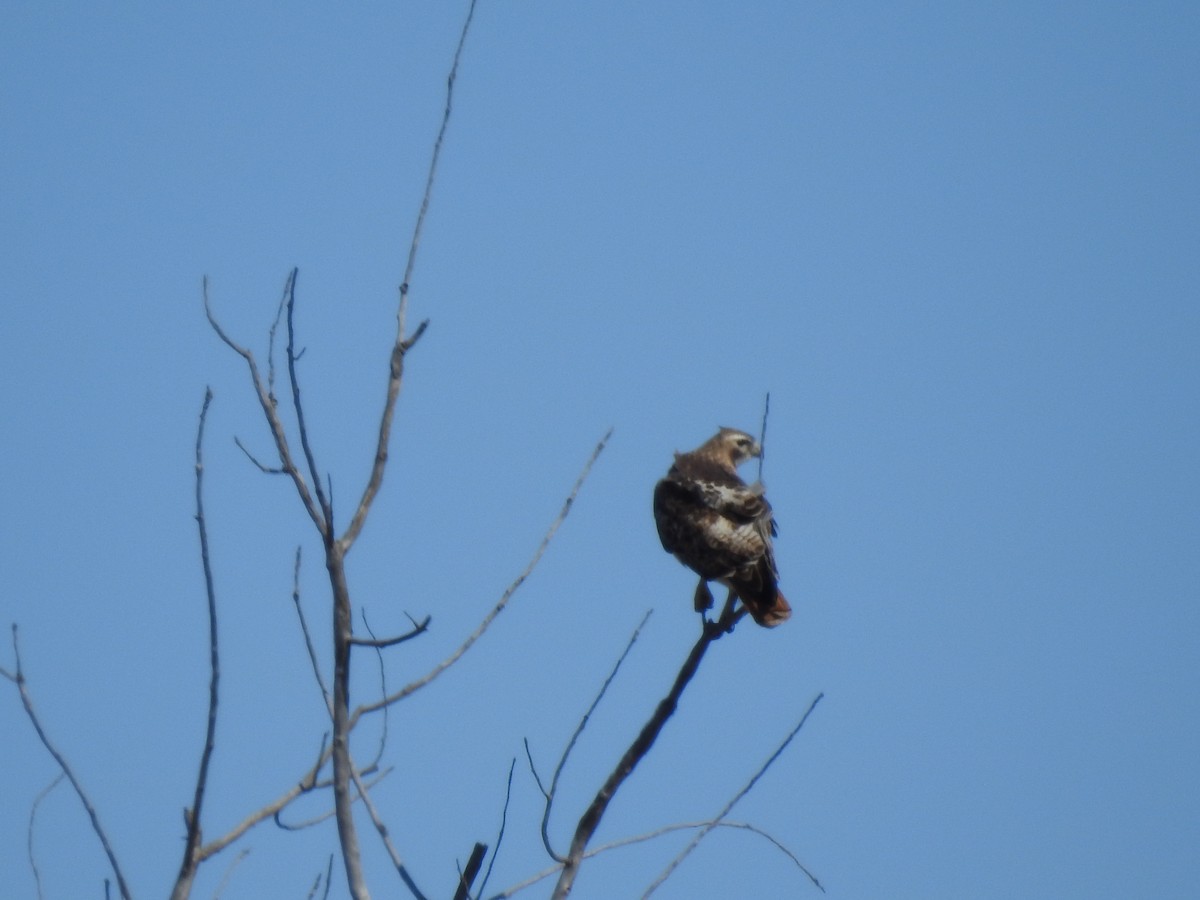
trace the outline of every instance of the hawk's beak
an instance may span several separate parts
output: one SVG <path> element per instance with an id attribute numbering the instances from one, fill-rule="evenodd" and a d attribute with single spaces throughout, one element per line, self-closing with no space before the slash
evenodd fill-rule
<path id="1" fill-rule="evenodd" d="M 754 442 L 751 447 L 750 452 L 750 456 L 756 458 L 762 457 L 763 453 L 763 450 L 761 446 L 758 442 Z"/>

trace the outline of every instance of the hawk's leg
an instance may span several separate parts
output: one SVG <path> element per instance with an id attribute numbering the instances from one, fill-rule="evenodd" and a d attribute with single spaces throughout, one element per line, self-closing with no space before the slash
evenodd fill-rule
<path id="1" fill-rule="evenodd" d="M 714 604 L 714 600 L 706 579 L 701 578 L 697 586 L 694 596 L 694 606 L 695 610 L 703 615 L 708 610 L 712 608 Z"/>

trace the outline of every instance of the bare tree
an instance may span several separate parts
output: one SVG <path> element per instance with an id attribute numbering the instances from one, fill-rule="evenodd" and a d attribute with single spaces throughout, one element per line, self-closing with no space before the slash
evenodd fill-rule
<path id="1" fill-rule="evenodd" d="M 354 633 L 354 605 L 345 559 L 365 528 L 387 471 L 396 405 L 404 383 L 408 358 L 428 328 L 428 319 L 408 328 L 408 302 L 423 228 L 452 111 L 456 79 L 475 11 L 475 0 L 470 1 L 447 78 L 445 102 L 410 243 L 396 310 L 396 333 L 388 358 L 383 404 L 366 480 L 347 518 L 340 521 L 335 512 L 328 474 L 319 463 L 306 419 L 296 338 L 297 269 L 288 274 L 268 337 L 265 375 L 254 352 L 227 333 L 213 309 L 207 278 L 201 291 L 205 313 L 215 334 L 244 364 L 276 456 L 268 463 L 254 457 L 238 439 L 237 444 L 261 472 L 286 478 L 319 540 L 328 581 L 332 623 L 332 682 L 328 685 L 300 602 L 300 549 L 294 562 L 293 601 L 315 680 L 324 699 L 330 723 L 310 766 L 271 802 L 249 812 L 225 833 L 206 842 L 203 827 L 222 686 L 218 635 L 219 605 L 213 577 L 204 496 L 204 438 L 212 391 L 205 391 L 195 438 L 195 509 L 209 628 L 209 685 L 205 733 L 190 805 L 184 810 L 184 847 L 171 898 L 190 898 L 200 866 L 270 819 L 285 829 L 305 827 L 283 821 L 283 813 L 300 797 L 329 790 L 346 885 L 354 900 L 369 898 L 354 807 L 361 805 L 405 888 L 417 900 L 448 894 L 459 900 L 482 897 L 504 834 L 513 778 L 510 770 L 500 830 L 490 846 L 475 840 L 464 866 L 430 894 L 418 886 L 387 826 L 385 812 L 372 800 L 371 789 L 389 770 L 381 765 L 386 743 L 386 730 L 373 760 L 363 766 L 355 761 L 351 736 L 363 719 L 381 713 L 426 687 L 456 664 L 482 637 L 536 567 L 571 510 L 584 483 L 611 436 L 611 430 L 599 440 L 528 563 L 477 625 L 445 659 L 403 686 L 356 703 L 349 678 L 356 649 L 382 654 L 388 649 L 427 633 L 429 615 L 402 634 L 381 637 Z M 651 894 L 705 835 L 717 827 L 743 828 L 759 835 L 788 855 L 819 889 L 820 885 L 789 849 L 754 825 L 725 821 L 734 804 L 752 787 L 800 729 L 821 696 L 816 697 L 793 731 L 739 793 L 710 821 L 671 824 L 650 833 L 589 850 L 593 836 L 614 797 L 669 721 L 710 646 L 733 632 L 745 612 L 732 593 L 716 621 L 702 620 L 701 632 L 665 696 L 578 819 L 565 854 L 554 851 L 549 824 L 561 775 L 574 747 L 645 624 L 644 618 L 569 740 L 547 785 L 538 775 L 528 743 L 524 751 L 545 802 L 540 835 L 554 866 L 492 896 L 507 897 L 557 873 L 553 898 L 567 898 L 585 858 L 686 827 L 697 831 L 692 843 L 646 891 Z M 82 804 L 107 857 L 121 898 L 132 897 L 129 884 L 95 807 L 65 755 L 49 737 L 35 707 L 23 669 L 16 625 L 11 632 L 15 667 L 0 674 L 15 685 L 30 723 Z M 276 395 L 275 338 L 281 325 L 286 332 L 283 349 L 286 372 L 286 401 Z M 310 896 L 329 891 L 333 858 L 328 869 L 314 881 Z M 247 851 L 244 847 L 227 868 L 221 884 L 229 879 Z M 31 863 L 37 878 L 32 812 L 29 826 Z"/>

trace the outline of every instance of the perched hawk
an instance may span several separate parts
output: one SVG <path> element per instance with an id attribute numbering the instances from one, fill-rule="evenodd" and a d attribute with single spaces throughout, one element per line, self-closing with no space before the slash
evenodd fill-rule
<path id="1" fill-rule="evenodd" d="M 747 485 L 737 474 L 737 465 L 761 454 L 761 447 L 750 435 L 735 429 L 724 428 L 697 449 L 687 453 L 676 453 L 673 466 L 655 488 L 653 505 L 657 529 L 664 548 L 701 577 L 695 596 L 697 612 L 712 607 L 712 597 L 706 582 L 715 580 L 734 591 L 756 622 L 765 627 L 775 627 L 790 617 L 790 606 L 778 589 L 778 576 L 771 544 L 777 528 L 761 484 Z"/>

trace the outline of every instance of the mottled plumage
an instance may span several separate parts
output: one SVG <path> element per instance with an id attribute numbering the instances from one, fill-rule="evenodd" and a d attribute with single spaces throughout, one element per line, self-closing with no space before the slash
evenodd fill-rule
<path id="1" fill-rule="evenodd" d="M 702 612 L 713 604 L 706 582 L 717 581 L 734 591 L 758 624 L 771 628 L 790 617 L 790 606 L 778 589 L 778 575 L 773 555 L 772 538 L 776 533 L 775 521 L 760 484 L 747 485 L 736 472 L 738 464 L 761 454 L 761 449 L 751 436 L 735 429 L 723 428 L 712 438 L 690 453 L 677 453 L 667 476 L 658 483 L 654 492 L 654 516 L 663 547 L 701 577 L 696 593 L 696 608 Z"/>

